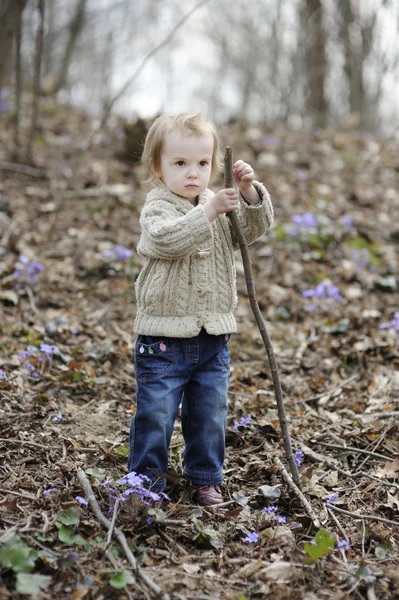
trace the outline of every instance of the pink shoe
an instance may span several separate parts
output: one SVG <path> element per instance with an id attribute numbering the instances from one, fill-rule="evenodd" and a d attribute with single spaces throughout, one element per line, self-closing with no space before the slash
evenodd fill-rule
<path id="1" fill-rule="evenodd" d="M 224 502 L 224 499 L 221 492 L 219 485 L 213 486 L 214 485 L 204 486 L 196 485 L 196 489 L 193 500 L 202 506 L 211 506 L 220 504 Z"/>

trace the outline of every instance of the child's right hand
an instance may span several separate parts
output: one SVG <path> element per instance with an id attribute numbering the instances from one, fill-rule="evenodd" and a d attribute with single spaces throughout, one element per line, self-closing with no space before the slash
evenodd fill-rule
<path id="1" fill-rule="evenodd" d="M 216 216 L 220 214 L 229 212 L 233 211 L 237 209 L 239 204 L 239 198 L 236 189 L 232 188 L 226 188 L 221 190 L 217 193 L 205 203 L 204 208 L 207 215 L 210 221 L 213 221 Z"/>

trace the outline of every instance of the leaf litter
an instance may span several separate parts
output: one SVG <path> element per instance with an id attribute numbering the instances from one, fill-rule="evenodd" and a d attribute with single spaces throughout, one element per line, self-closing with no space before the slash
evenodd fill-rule
<path id="1" fill-rule="evenodd" d="M 171 598 L 246 599 L 272 597 L 277 599 L 367 597 L 394 598 L 399 588 L 398 362 L 398 258 L 399 148 L 397 142 L 354 131 L 319 131 L 309 135 L 277 128 L 278 146 L 267 148 L 267 130 L 251 127 L 251 135 L 232 123 L 221 134 L 238 156 L 249 159 L 274 199 L 276 221 L 273 230 L 250 248 L 259 305 L 267 321 L 279 367 L 295 455 L 304 492 L 323 526 L 317 531 L 296 495 L 284 481 L 272 457 L 285 461 L 272 380 L 262 341 L 251 314 L 239 255 L 237 261 L 239 300 L 237 310 L 238 332 L 230 340 L 232 359 L 224 491 L 227 503 L 221 508 L 198 508 L 191 503 L 191 491 L 181 479 L 183 444 L 179 419 L 171 441 L 168 497 L 151 502 L 134 492 L 116 505 L 110 481 L 120 481 L 127 473 L 128 432 L 135 409 L 134 376 L 134 281 L 143 263 L 135 251 L 139 233 L 138 217 L 145 195 L 142 169 L 117 159 L 123 142 L 120 122 L 115 118 L 71 177 L 74 158 L 93 127 L 89 115 L 49 105 L 41 117 L 41 131 L 35 163 L 44 175 L 42 180 L 4 170 L 0 171 L 0 309 L 0 440 L 1 598 L 16 598 L 35 593 L 42 599 L 139 598 L 152 596 L 150 587 L 143 592 L 116 539 L 107 544 L 107 533 L 84 500 L 76 469 L 85 471 L 104 516 L 111 520 L 116 506 L 116 526 L 123 530 L 139 567 Z M 6 160 L 12 141 L 12 123 L 4 118 L 0 159 Z M 70 137 L 60 144 L 61 131 Z"/>

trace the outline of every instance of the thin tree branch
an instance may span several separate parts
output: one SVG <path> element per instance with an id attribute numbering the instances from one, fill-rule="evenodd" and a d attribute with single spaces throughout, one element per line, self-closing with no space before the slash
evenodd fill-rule
<path id="1" fill-rule="evenodd" d="M 399 527 L 399 522 L 380 517 L 373 515 L 357 514 L 357 513 L 339 508 L 331 503 L 329 503 L 328 508 L 346 515 L 355 517 L 359 519 L 379 521 L 387 524 L 391 524 Z"/>
<path id="2" fill-rule="evenodd" d="M 294 482 L 299 489 L 301 487 L 298 469 L 293 456 L 288 427 L 277 364 L 272 344 L 256 298 L 256 294 L 252 272 L 252 268 L 246 240 L 241 230 L 237 216 L 233 210 L 226 214 L 230 219 L 234 233 L 239 243 L 242 257 L 246 282 L 251 309 L 254 315 L 266 349 L 271 369 L 279 418 L 285 451 L 289 466 Z M 232 172 L 233 160 L 232 149 L 227 147 L 225 153 L 225 188 L 232 188 L 234 184 Z"/>
<path id="3" fill-rule="evenodd" d="M 340 450 L 342 454 L 343 453 L 352 453 L 350 452 L 361 454 L 388 461 L 393 460 L 393 457 L 388 457 L 384 455 L 377 453 L 361 449 L 355 447 L 343 446 L 336 445 L 321 441 L 317 439 L 315 442 L 328 448 Z"/>
<path id="4" fill-rule="evenodd" d="M 122 531 L 117 528 L 114 528 L 112 535 L 117 538 L 122 548 L 129 563 L 134 570 L 137 578 L 148 587 L 153 594 L 162 600 L 170 600 L 170 596 L 164 593 L 161 588 L 142 571 L 138 566 L 135 558 L 129 546 L 126 538 Z M 77 469 L 77 475 L 86 497 L 94 514 L 98 520 L 105 529 L 110 530 L 112 525 L 111 521 L 105 517 L 101 510 L 95 497 L 92 488 L 88 479 L 84 472 L 80 469 Z"/>
<path id="5" fill-rule="evenodd" d="M 76 159 L 72 169 L 74 175 L 77 166 L 81 161 L 86 152 L 89 150 L 95 138 L 98 134 L 105 126 L 114 104 L 125 94 L 128 89 L 141 73 L 149 60 L 171 41 L 180 27 L 199 9 L 209 2 L 209 0 L 200 0 L 178 21 L 166 37 L 146 55 L 136 70 L 132 75 L 122 86 L 119 90 L 112 98 L 104 109 L 101 120 L 98 126 L 92 134 L 85 147 L 80 153 Z"/>
<path id="6" fill-rule="evenodd" d="M 317 516 L 313 510 L 309 502 L 305 496 L 294 482 L 288 472 L 285 468 L 283 464 L 278 457 L 274 457 L 274 462 L 278 467 L 284 480 L 295 494 L 296 494 L 303 506 L 308 515 L 313 522 L 316 528 L 320 528 L 321 526 L 320 522 Z"/>

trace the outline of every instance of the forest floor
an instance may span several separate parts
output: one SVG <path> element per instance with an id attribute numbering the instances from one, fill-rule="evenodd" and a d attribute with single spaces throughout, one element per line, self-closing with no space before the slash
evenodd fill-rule
<path id="1" fill-rule="evenodd" d="M 37 591 L 36 598 L 51 600 L 163 598 L 241 600 L 260 598 L 317 600 L 352 598 L 378 600 L 399 598 L 399 332 L 398 281 L 399 147 L 396 141 L 353 130 L 302 132 L 246 126 L 239 122 L 222 127 L 223 142 L 233 146 L 235 157 L 250 161 L 273 197 L 276 218 L 273 230 L 250 247 L 258 300 L 273 341 L 302 489 L 314 513 L 312 518 L 284 477 L 276 459 L 286 464 L 269 363 L 249 306 L 241 262 L 237 255 L 239 301 L 237 309 L 238 333 L 231 336 L 231 376 L 223 507 L 201 508 L 192 504 L 190 488 L 182 481 L 183 440 L 177 421 L 170 452 L 169 498 L 147 505 L 134 493 L 111 514 L 108 488 L 103 481 L 113 479 L 115 488 L 127 471 L 128 432 L 135 409 L 134 346 L 134 281 L 143 263 L 135 251 L 139 235 L 139 213 L 145 197 L 142 168 L 122 160 L 124 133 L 120 123 L 114 121 L 96 139 L 89 152 L 81 153 L 96 123 L 89 115 L 47 102 L 42 105 L 39 133 L 34 142 L 35 171 L 23 173 L 8 163 L 13 143 L 13 124 L 9 113 L 1 114 L 0 139 L 0 543 L 0 598 L 12 600 Z M 86 477 L 101 510 L 125 535 L 139 570 L 132 569 L 117 538 L 107 544 L 107 532 L 85 500 L 82 478 Z"/>

